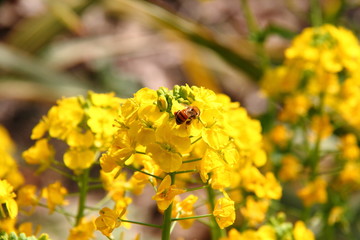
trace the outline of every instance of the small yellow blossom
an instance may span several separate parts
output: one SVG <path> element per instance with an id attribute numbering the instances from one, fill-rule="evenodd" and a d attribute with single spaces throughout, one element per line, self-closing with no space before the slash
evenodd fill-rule
<path id="1" fill-rule="evenodd" d="M 101 231 L 103 235 L 109 237 L 113 230 L 121 225 L 121 217 L 125 214 L 126 210 L 127 209 L 122 209 L 121 211 L 115 210 L 111 210 L 110 208 L 106 207 L 99 211 L 100 216 L 96 218 L 95 222 L 96 228 L 97 230 Z"/>
<path id="2" fill-rule="evenodd" d="M 287 144 L 291 136 L 291 135 L 288 129 L 283 125 L 276 125 L 271 131 L 269 135 L 269 137 L 271 141 L 272 142 L 280 147 L 285 147 Z"/>
<path id="3" fill-rule="evenodd" d="M 24 183 L 24 178 L 18 168 L 18 166 L 16 161 L 12 156 L 14 152 L 15 148 L 14 144 L 8 132 L 4 127 L 0 125 L 0 140 L 1 144 L 0 149 L 0 179 L 5 179 L 16 189 Z"/>
<path id="4" fill-rule="evenodd" d="M 52 107 L 48 112 L 47 119 L 49 126 L 48 132 L 51 137 L 60 139 L 65 140 L 71 132 L 77 128 L 77 126 L 82 120 L 84 116 L 84 111 L 81 104 L 84 101 L 83 98 L 71 97 L 73 98 L 64 98 L 58 101 L 57 100 L 57 105 Z"/>
<path id="5" fill-rule="evenodd" d="M 18 228 L 18 232 L 21 233 L 25 233 L 26 236 L 34 236 L 32 235 L 36 236 L 40 230 L 41 226 L 39 225 L 36 226 L 35 230 L 33 230 L 33 223 L 31 222 L 25 222 L 21 224 L 20 224 Z"/>
<path id="6" fill-rule="evenodd" d="M 67 240 L 89 240 L 94 238 L 95 225 L 94 221 L 91 220 L 87 221 L 83 218 L 78 225 L 71 229 L 70 231 L 69 238 L 68 236 Z"/>
<path id="7" fill-rule="evenodd" d="M 223 229 L 233 224 L 235 220 L 236 215 L 235 212 L 234 201 L 233 201 L 227 196 L 217 199 L 213 213 L 214 216 L 220 228 Z"/>
<path id="8" fill-rule="evenodd" d="M 156 201 L 158 207 L 161 211 L 165 211 L 170 205 L 173 201 L 175 197 L 176 196 L 180 194 L 185 192 L 185 190 L 179 188 L 175 185 L 171 185 L 171 179 L 170 175 L 167 175 L 162 181 L 159 186 L 157 190 L 157 193 L 151 198 Z"/>
<path id="9" fill-rule="evenodd" d="M 254 227 L 259 224 L 263 222 L 266 216 L 267 211 L 269 206 L 269 200 L 264 200 L 266 199 L 256 201 L 254 198 L 250 196 L 246 198 L 246 205 L 239 210 L 248 222 L 250 226 Z"/>
<path id="10" fill-rule="evenodd" d="M 297 179 L 302 169 L 302 165 L 300 164 L 298 159 L 293 155 L 286 155 L 282 158 L 281 163 L 281 168 L 279 172 L 279 178 L 283 181 L 289 181 Z"/>
<path id="11" fill-rule="evenodd" d="M 88 168 L 94 163 L 95 159 L 95 152 L 89 149 L 69 149 L 64 155 L 63 160 L 64 158 L 64 162 L 67 167 L 75 172 L 75 174 L 80 174 L 83 170 Z"/>
<path id="12" fill-rule="evenodd" d="M 39 141 L 38 139 L 34 146 L 30 147 L 28 150 L 24 151 L 22 155 L 25 160 L 28 164 L 40 164 L 39 172 L 40 171 L 42 171 L 46 169 L 51 163 L 51 162 L 54 158 L 55 153 L 53 148 L 49 143 L 47 139 L 40 139 Z"/>
<path id="13" fill-rule="evenodd" d="M 304 223 L 305 222 L 299 221 L 298 220 L 295 224 L 293 231 L 294 236 L 294 240 L 305 240 L 303 239 L 310 240 L 315 240 L 315 237 L 312 231 L 308 229 Z"/>
<path id="14" fill-rule="evenodd" d="M 54 183 L 47 186 L 49 187 L 43 188 L 42 193 L 42 198 L 43 196 L 46 200 L 47 198 L 47 205 L 49 209 L 49 213 L 53 213 L 53 210 L 54 212 L 56 206 L 63 205 L 67 205 L 68 203 L 65 199 L 65 195 L 67 194 L 67 190 L 66 188 L 62 186 L 61 182 L 57 181 Z"/>
<path id="15" fill-rule="evenodd" d="M 313 204 L 320 203 L 325 203 L 327 200 L 327 193 L 326 189 L 327 185 L 326 181 L 321 178 L 318 178 L 313 181 L 308 183 L 304 188 L 300 189 L 297 193 L 298 195 L 302 200 L 305 206 L 312 206 Z"/>
<path id="16" fill-rule="evenodd" d="M 310 107 L 310 102 L 308 98 L 304 95 L 303 94 L 299 94 L 297 95 L 285 98 L 284 103 L 284 108 L 281 112 L 279 116 L 279 120 L 287 122 L 286 121 L 294 123 L 295 122 L 301 117 L 305 116 L 305 115 Z"/>
<path id="17" fill-rule="evenodd" d="M 20 208 L 23 207 L 30 207 L 29 213 L 31 213 L 34 209 L 37 204 L 38 204 L 39 198 L 36 194 L 37 188 L 35 185 L 25 185 L 20 188 L 17 194 L 17 203 Z"/>
<path id="18" fill-rule="evenodd" d="M 177 218 L 181 218 L 190 217 L 194 216 L 194 205 L 198 199 L 198 197 L 194 195 L 191 194 L 182 201 L 177 203 L 176 204 L 174 209 L 173 210 L 173 217 Z M 183 220 L 179 221 L 179 224 L 185 229 L 186 229 L 190 228 L 195 220 L 196 219 L 185 219 L 187 220 Z"/>
<path id="19" fill-rule="evenodd" d="M 0 180 L 0 219 L 8 218 L 13 219 L 17 216 L 18 212 L 18 207 L 16 202 L 14 199 L 16 195 L 13 191 L 13 186 L 9 184 L 6 180 Z"/>
<path id="20" fill-rule="evenodd" d="M 330 124 L 330 120 L 328 115 L 324 115 L 320 116 L 316 115 L 317 116 L 312 117 L 311 122 L 311 128 L 314 133 L 314 135 L 313 139 L 315 140 L 319 138 L 322 139 L 329 137 L 332 133 L 333 129 L 332 125 Z"/>
<path id="21" fill-rule="evenodd" d="M 353 134 L 347 134 L 341 138 L 341 143 L 340 148 L 342 152 L 342 156 L 346 159 L 350 160 L 354 160 L 359 159 L 360 155 L 360 150 L 358 145 L 357 142 L 356 136 Z"/>
<path id="22" fill-rule="evenodd" d="M 358 162 L 354 162 L 350 161 L 352 162 L 347 162 L 342 170 L 339 175 L 339 178 L 340 184 L 345 184 L 349 185 L 354 188 L 357 189 L 360 187 L 360 179 L 359 175 L 360 167 L 360 163 Z"/>
<path id="23" fill-rule="evenodd" d="M 336 223 L 341 221 L 341 220 L 344 216 L 344 208 L 340 206 L 336 206 L 331 209 L 328 219 L 328 224 L 330 225 L 334 225 Z"/>

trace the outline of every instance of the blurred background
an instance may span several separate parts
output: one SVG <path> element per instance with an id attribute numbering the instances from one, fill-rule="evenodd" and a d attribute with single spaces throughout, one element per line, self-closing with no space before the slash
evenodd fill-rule
<path id="1" fill-rule="evenodd" d="M 177 84 L 185 84 L 201 86 L 230 95 L 233 101 L 238 101 L 255 117 L 259 117 L 266 110 L 267 100 L 259 93 L 258 84 L 264 70 L 264 66 L 281 63 L 284 49 L 290 44 L 292 38 L 304 28 L 312 25 L 311 4 L 315 1 L 283 0 L 154 0 L 148 1 L 126 0 L 0 0 L 0 123 L 7 128 L 16 144 L 19 163 L 24 165 L 20 153 L 33 144 L 29 137 L 32 129 L 53 104 L 63 96 L 83 95 L 90 90 L 97 92 L 114 92 L 120 97 L 131 97 L 134 92 L 143 87 L 156 89 L 162 86 L 170 88 Z M 323 18 L 328 22 L 343 25 L 353 30 L 357 35 L 360 29 L 360 0 L 325 0 L 320 2 L 323 10 Z M 44 187 L 54 176 L 54 172 L 44 173 L 40 176 L 34 176 L 29 167 L 20 167 L 28 182 Z"/>

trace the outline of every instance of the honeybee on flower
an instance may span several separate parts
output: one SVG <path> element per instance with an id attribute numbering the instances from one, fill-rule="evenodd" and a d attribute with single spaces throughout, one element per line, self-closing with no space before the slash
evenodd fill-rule
<path id="1" fill-rule="evenodd" d="M 188 125 L 190 124 L 192 120 L 198 118 L 200 114 L 200 111 L 198 107 L 194 106 L 189 106 L 185 108 L 174 113 L 176 122 L 179 125 L 185 123 Z"/>

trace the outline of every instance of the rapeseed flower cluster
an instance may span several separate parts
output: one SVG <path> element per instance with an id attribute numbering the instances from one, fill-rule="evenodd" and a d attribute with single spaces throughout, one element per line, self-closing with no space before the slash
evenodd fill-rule
<path id="1" fill-rule="evenodd" d="M 184 187 L 193 179 L 200 177 L 200 184 L 207 184 L 214 190 L 218 190 L 224 195 L 216 201 L 213 213 L 220 228 L 224 228 L 233 224 L 235 220 L 235 203 L 238 199 L 231 199 L 225 190 L 232 188 L 231 195 L 235 196 L 236 191 L 249 191 L 258 198 L 271 199 L 279 199 L 281 195 L 281 187 L 271 173 L 264 174 L 258 169 L 266 164 L 266 155 L 262 147 L 261 127 L 259 122 L 250 118 L 244 109 L 224 95 L 216 94 L 210 90 L 204 88 L 184 86 L 175 86 L 173 90 L 161 88 L 157 91 L 145 88 L 135 93 L 133 98 L 128 99 L 121 104 L 119 116 L 116 121 L 117 129 L 113 142 L 108 151 L 99 159 L 103 172 L 111 172 L 115 169 L 131 166 L 142 169 L 147 174 L 135 172 L 134 177 L 138 181 L 148 180 L 158 190 L 152 198 L 156 201 L 160 211 L 165 211 L 173 203 L 175 198 L 186 191 Z M 196 116 L 190 115 L 191 108 L 196 108 Z M 155 181 L 154 176 L 158 177 L 162 181 Z M 183 210 L 178 215 L 185 214 Z"/>
<path id="2" fill-rule="evenodd" d="M 360 104 L 359 93 L 360 80 L 358 70 L 360 66 L 360 45 L 358 40 L 352 32 L 344 28 L 331 25 L 325 25 L 317 27 L 307 28 L 293 40 L 292 44 L 285 52 L 285 59 L 283 64 L 267 71 L 262 82 L 263 91 L 271 100 L 280 103 L 277 113 L 277 119 L 272 119 L 272 127 L 266 136 L 266 146 L 275 170 L 276 176 L 287 185 L 292 186 L 306 211 L 315 212 L 302 220 L 311 220 L 315 221 L 321 219 L 322 223 L 320 227 L 325 231 L 336 226 L 341 233 L 345 230 L 339 226 L 347 225 L 353 220 L 346 207 L 351 201 L 353 192 L 359 189 L 360 178 L 358 173 L 360 169 L 359 140 L 358 132 L 360 125 L 358 111 Z"/>
<path id="3" fill-rule="evenodd" d="M 267 156 L 263 146 L 260 122 L 250 118 L 245 109 L 235 102 L 231 102 L 229 97 L 201 87 L 191 87 L 187 86 L 176 86 L 171 90 L 164 88 L 155 90 L 144 88 L 135 93 L 133 98 L 125 99 L 116 98 L 113 93 L 99 94 L 91 92 L 85 97 L 73 97 L 60 99 L 34 128 L 31 137 L 36 142 L 21 155 L 28 164 L 38 165 L 38 173 L 47 170 L 53 170 L 63 175 L 78 186 L 78 207 L 76 215 L 66 211 L 66 207 L 69 203 L 67 184 L 57 180 L 41 189 L 29 184 L 24 185 L 20 178 L 12 179 L 12 175 L 21 174 L 5 169 L 0 186 L 1 216 L 6 223 L 0 230 L 24 232 L 28 235 L 36 234 L 31 223 L 25 222 L 15 229 L 17 209 L 26 214 L 32 214 L 36 207 L 46 207 L 51 215 L 56 212 L 65 215 L 73 225 L 69 232 L 68 240 L 79 239 L 93 239 L 95 230 L 99 231 L 108 238 L 112 239 L 112 231 L 121 226 L 130 227 L 133 223 L 162 229 L 162 239 L 169 239 L 172 223 L 178 222 L 181 227 L 188 229 L 198 218 L 210 218 L 209 222 L 215 239 L 226 235 L 225 228 L 239 224 L 252 228 L 241 234 L 255 233 L 261 236 L 276 234 L 276 227 L 269 228 L 266 217 L 272 201 L 280 199 L 282 195 L 282 188 L 272 172 L 266 171 Z M 159 210 L 164 215 L 163 224 L 159 225 L 127 219 L 127 212 L 136 195 L 142 194 L 147 185 L 154 189 L 151 199 L 156 203 Z M 92 208 L 99 213 L 96 218 L 90 218 L 86 206 L 86 197 L 91 190 L 99 188 L 104 189 L 107 194 L 100 203 L 107 202 Z M 205 202 L 208 208 L 208 214 L 200 215 L 196 209 Z M 65 147 L 61 160 L 56 159 L 58 143 Z M 13 169 L 15 165 L 7 158 L 4 162 Z M 98 177 L 90 177 L 90 170 L 98 173 Z M 334 209 L 333 222 L 338 218 Z M 289 226 L 287 233 L 296 228 Z M 7 149 L 12 149 L 10 140 Z M 236 218 L 241 219 L 234 225 Z M 229 237 L 236 233 L 232 230 Z M 287 138 L 278 140 L 284 142 Z M 101 171 L 97 168 L 100 163 Z"/>

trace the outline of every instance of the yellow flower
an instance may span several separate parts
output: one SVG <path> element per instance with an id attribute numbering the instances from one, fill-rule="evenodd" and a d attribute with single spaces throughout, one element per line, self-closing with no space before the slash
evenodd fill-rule
<path id="1" fill-rule="evenodd" d="M 226 194 L 225 197 L 223 197 L 217 200 L 216 203 L 213 213 L 217 223 L 221 229 L 223 229 L 233 224 L 235 220 L 236 215 L 235 212 L 234 201 L 232 201 Z"/>
<path id="2" fill-rule="evenodd" d="M 175 185 L 171 185 L 171 179 L 170 175 L 167 175 L 162 181 L 159 186 L 157 190 L 157 193 L 151 198 L 156 201 L 158 207 L 161 211 L 165 211 L 170 205 L 173 201 L 175 197 L 176 196 L 180 194 L 185 192 L 185 190 L 179 188 Z"/>
<path id="3" fill-rule="evenodd" d="M 358 162 L 347 162 L 344 167 L 342 171 L 340 172 L 339 177 L 340 184 L 348 184 L 356 189 L 358 189 L 360 186 L 360 179 L 359 175 L 360 167 L 360 163 Z"/>
<path id="4" fill-rule="evenodd" d="M 153 159 L 159 166 L 163 171 L 168 172 L 172 172 L 177 170 L 181 167 L 182 163 L 182 155 L 190 151 L 191 143 L 190 139 L 182 129 L 178 129 L 175 124 L 162 124 L 157 128 L 156 133 L 156 143 L 151 143 L 147 146 L 146 151 Z"/>
<path id="5" fill-rule="evenodd" d="M 57 105 L 52 107 L 49 111 L 47 117 L 48 122 L 49 126 L 49 135 L 54 138 L 65 140 L 72 131 L 76 129 L 78 125 L 82 120 L 84 116 L 84 111 L 80 102 L 84 101 L 83 98 L 71 97 L 73 98 L 64 98 L 58 101 L 57 100 Z"/>
<path id="6" fill-rule="evenodd" d="M 70 149 L 63 155 L 64 162 L 67 167 L 75 172 L 75 174 L 80 174 L 83 170 L 88 168 L 94 163 L 95 159 L 95 152 L 91 150 L 87 149 L 81 150 L 83 149 Z"/>
<path id="7" fill-rule="evenodd" d="M 95 225 L 93 221 L 92 220 L 88 221 L 87 221 L 83 218 L 77 226 L 73 227 L 70 231 L 69 238 L 68 236 L 67 240 L 86 240 L 93 239 L 94 237 Z"/>
<path id="8" fill-rule="evenodd" d="M 9 218 L 1 219 L 0 217 L 0 231 L 9 232 L 14 232 L 16 230 L 15 227 L 16 222 L 16 218 Z"/>
<path id="9" fill-rule="evenodd" d="M 38 204 L 39 198 L 36 194 L 37 187 L 34 185 L 29 185 L 22 186 L 19 190 L 17 194 L 17 203 L 19 207 L 30 207 L 32 208 L 28 211 L 31 213 L 34 209 L 37 204 Z"/>
<path id="10" fill-rule="evenodd" d="M 18 232 L 20 233 L 24 233 L 27 236 L 36 236 L 38 233 L 40 229 L 40 225 L 37 225 L 35 229 L 35 231 L 33 231 L 33 223 L 31 222 L 25 222 L 21 224 L 20 224 L 18 228 Z"/>
<path id="11" fill-rule="evenodd" d="M 328 219 L 328 224 L 330 225 L 334 225 L 336 223 L 341 221 L 344 216 L 344 208 L 340 206 L 336 206 L 331 209 Z"/>
<path id="12" fill-rule="evenodd" d="M 301 94 L 297 94 L 297 95 L 286 97 L 284 101 L 284 107 L 279 116 L 280 121 L 286 121 L 294 123 L 295 122 L 301 117 L 305 116 L 305 115 L 310 107 L 310 100 L 305 95 Z"/>
<path id="13" fill-rule="evenodd" d="M 122 99 L 116 98 L 114 92 L 106 93 L 97 93 L 90 91 L 88 93 L 88 97 L 93 105 L 98 107 L 111 108 L 118 108 L 120 104 L 122 101 Z"/>
<path id="14" fill-rule="evenodd" d="M 295 224 L 293 231 L 294 236 L 294 240 L 305 240 L 303 239 L 310 240 L 315 240 L 315 238 L 313 233 L 311 230 L 307 229 L 305 223 L 301 221 L 297 221 Z"/>
<path id="15" fill-rule="evenodd" d="M 115 136 L 112 145 L 105 154 L 103 154 L 100 160 L 100 162 L 102 169 L 106 172 L 110 172 L 117 166 L 123 166 L 126 160 L 127 160 L 136 152 L 135 148 L 136 144 L 136 142 L 133 135 L 130 135 L 128 131 L 123 130 L 119 130 Z"/>
<path id="16" fill-rule="evenodd" d="M 108 109 L 94 106 L 90 106 L 89 110 L 88 108 L 86 112 L 86 113 L 88 117 L 87 124 L 89 126 L 91 131 L 101 138 L 111 138 L 112 135 L 116 133 L 116 129 L 117 128 L 113 127 L 114 121 L 117 115 L 117 111 L 115 110 L 111 111 Z M 101 142 L 98 147 L 101 147 Z M 110 141 L 112 140 L 110 139 L 106 139 Z"/>
<path id="17" fill-rule="evenodd" d="M 15 189 L 22 185 L 24 181 L 24 178 L 20 172 L 18 168 L 16 160 L 12 157 L 13 152 L 14 154 L 15 147 L 13 142 L 8 132 L 4 127 L 0 125 L 0 139 L 1 143 L 0 150 L 0 179 L 6 179 Z"/>
<path id="18" fill-rule="evenodd" d="M 175 207 L 173 210 L 173 217 L 180 218 L 190 217 L 194 216 L 194 205 L 198 199 L 198 197 L 194 195 L 191 194 L 182 201 L 178 203 L 176 203 Z M 196 219 L 185 219 L 187 220 L 183 220 L 179 221 L 179 224 L 185 229 L 186 229 L 190 228 L 195 220 Z"/>
<path id="19" fill-rule="evenodd" d="M 74 147 L 89 148 L 94 144 L 94 134 L 90 131 L 88 130 L 84 132 L 85 133 L 75 130 L 71 132 L 70 132 L 66 142 L 70 147 Z"/>
<path id="20" fill-rule="evenodd" d="M 51 162 L 54 158 L 55 153 L 53 147 L 49 144 L 47 139 L 41 139 L 36 141 L 35 145 L 29 148 L 28 150 L 24 151 L 22 155 L 25 160 L 28 164 L 40 164 L 40 167 L 38 171 L 42 171 L 46 169 L 51 163 Z"/>
<path id="21" fill-rule="evenodd" d="M 360 150 L 357 144 L 357 140 L 355 135 L 353 134 L 347 134 L 341 138 L 341 143 L 340 148 L 342 152 L 342 156 L 346 159 L 351 160 L 355 160 L 359 158 L 360 154 Z"/>
<path id="22" fill-rule="evenodd" d="M 265 199 L 257 201 L 252 197 L 250 196 L 246 198 L 246 206 L 241 208 L 240 211 L 245 218 L 248 222 L 250 226 L 254 227 L 259 224 L 263 222 L 265 219 L 266 215 L 269 205 L 269 200 L 265 200 Z"/>
<path id="23" fill-rule="evenodd" d="M 309 207 L 316 203 L 325 203 L 327 200 L 327 193 L 326 189 L 327 185 L 326 181 L 320 178 L 318 178 L 313 181 L 309 183 L 308 184 L 308 185 L 301 189 L 297 192 L 298 196 L 303 200 L 304 205 Z"/>
<path id="24" fill-rule="evenodd" d="M 269 135 L 269 137 L 272 142 L 280 147 L 285 147 L 287 144 L 291 136 L 290 132 L 289 131 L 284 125 L 276 125 L 271 131 Z"/>
<path id="25" fill-rule="evenodd" d="M 0 219 L 8 218 L 13 219 L 17 216 L 18 212 L 18 207 L 16 202 L 14 199 L 16 195 L 13 191 L 13 186 L 12 186 L 5 180 L 0 180 Z"/>
<path id="26" fill-rule="evenodd" d="M 53 210 L 54 212 L 56 206 L 61 205 L 67 205 L 68 203 L 65 199 L 65 195 L 67 194 L 67 190 L 66 188 L 62 186 L 61 182 L 57 181 L 54 183 L 47 186 L 49 187 L 43 188 L 42 193 L 42 198 L 43 196 L 46 200 L 47 198 L 47 205 L 49 209 L 49 213 L 53 213 Z"/>
<path id="27" fill-rule="evenodd" d="M 15 146 L 11 138 L 9 133 L 6 128 L 1 125 L 0 126 L 0 138 L 2 142 L 0 149 L 1 153 L 2 151 L 6 152 L 13 153 L 15 149 Z"/>
<path id="28" fill-rule="evenodd" d="M 295 156 L 291 155 L 286 155 L 282 158 L 281 163 L 281 168 L 279 172 L 279 178 L 283 181 L 288 181 L 297 179 L 302 169 L 302 165 L 300 164 L 298 159 Z"/>
<path id="29" fill-rule="evenodd" d="M 125 214 L 126 210 L 125 208 L 120 211 L 118 210 L 112 210 L 107 207 L 105 207 L 99 211 L 100 216 L 96 218 L 95 222 L 96 228 L 97 230 L 101 231 L 104 236 L 110 237 L 110 235 L 114 229 L 120 226 L 121 222 L 121 217 Z"/>
<path id="30" fill-rule="evenodd" d="M 314 140 L 318 138 L 323 139 L 330 136 L 332 134 L 333 128 L 330 123 L 330 120 L 328 115 L 317 116 L 317 115 L 311 118 L 311 128 L 314 133 L 314 137 L 313 138 Z"/>

